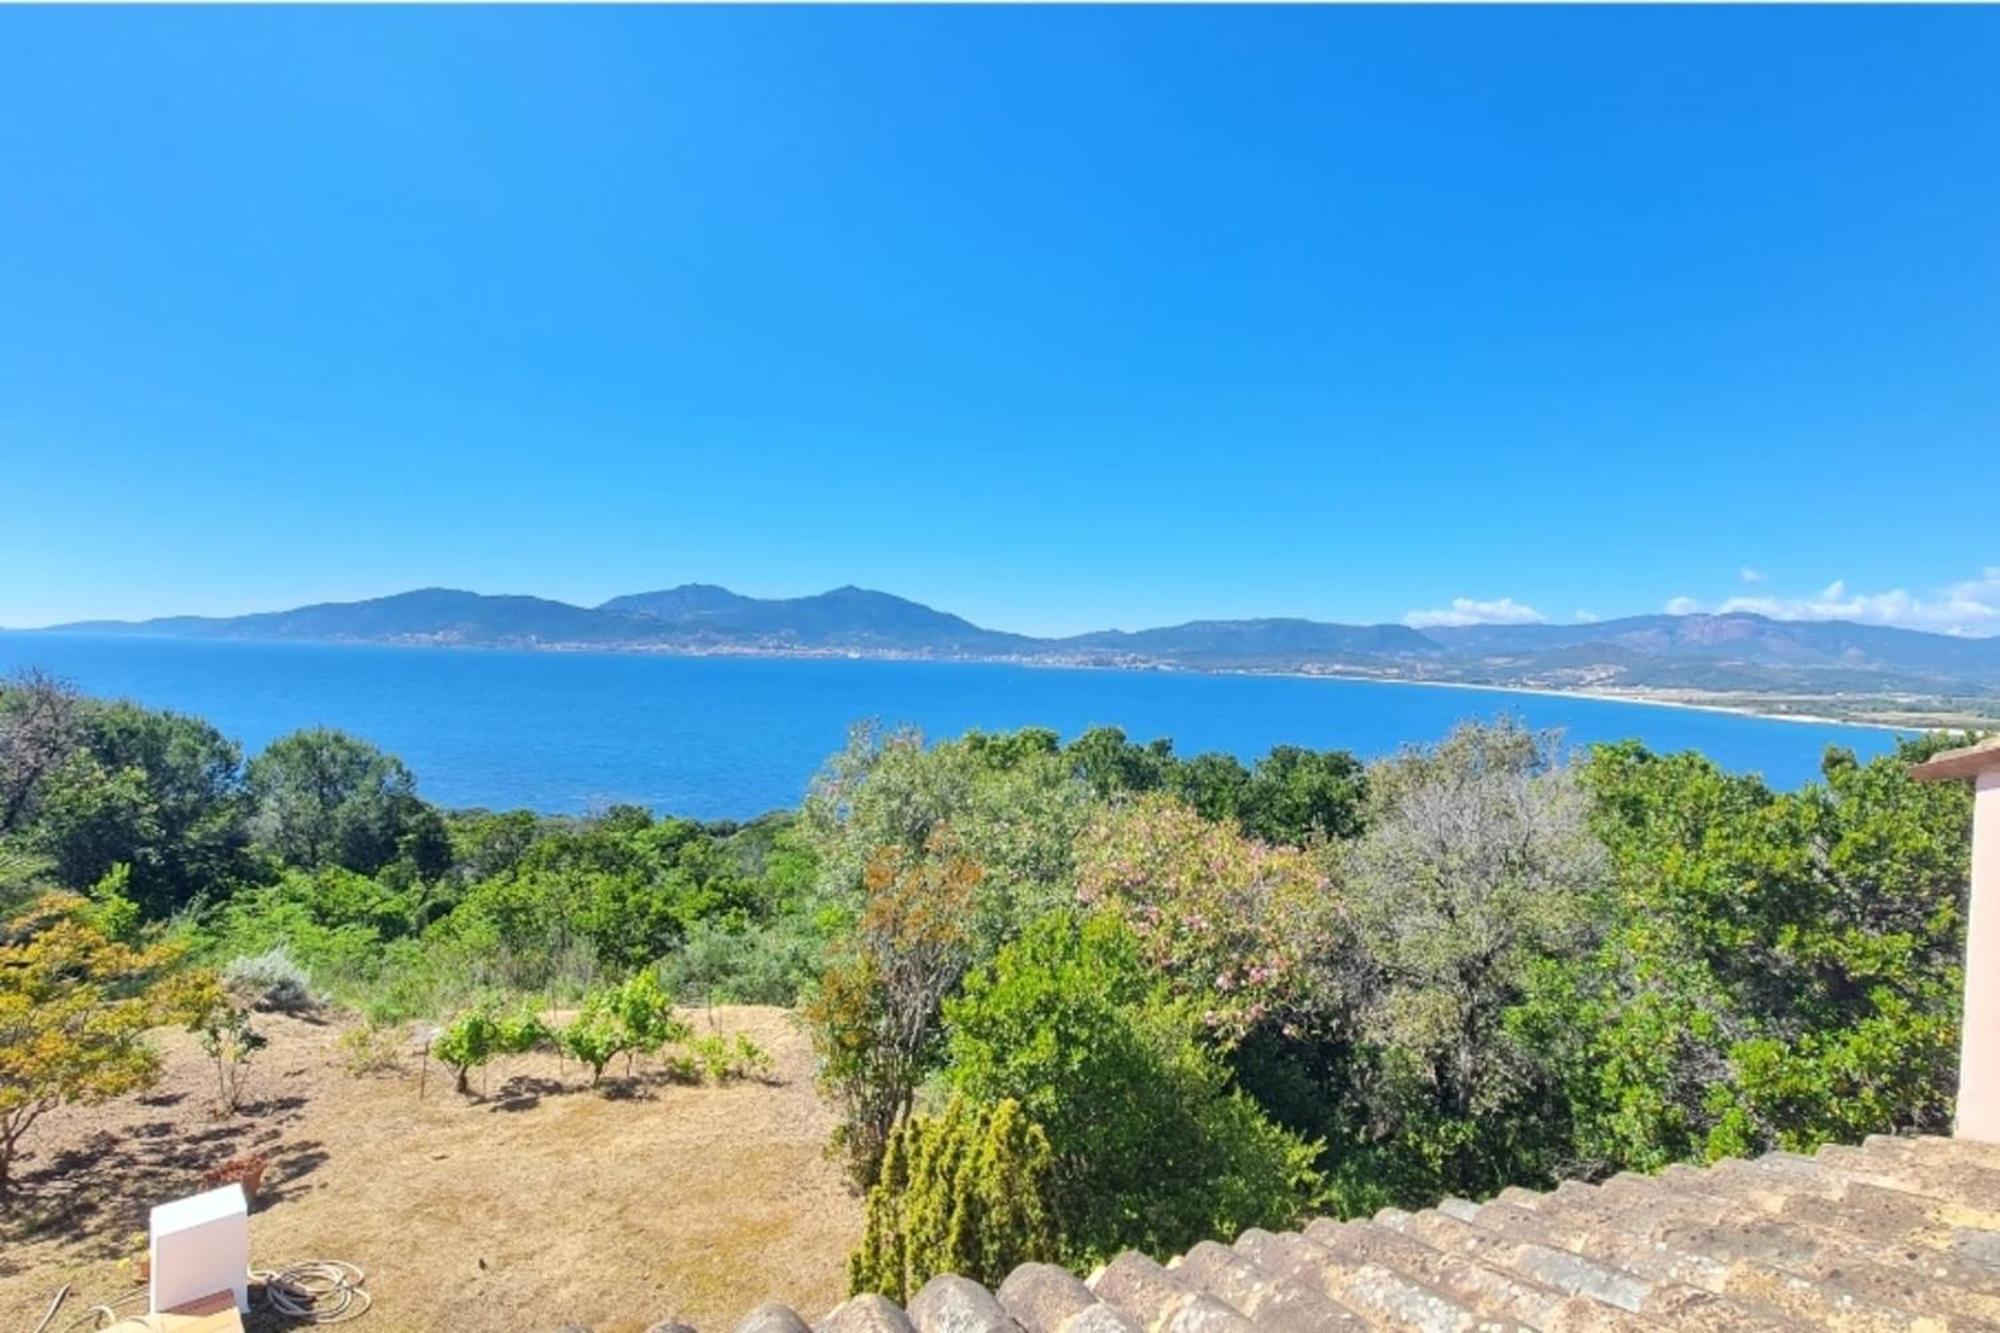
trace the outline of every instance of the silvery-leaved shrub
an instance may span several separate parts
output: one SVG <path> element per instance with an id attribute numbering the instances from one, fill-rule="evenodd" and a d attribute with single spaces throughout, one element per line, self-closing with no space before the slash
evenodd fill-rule
<path id="1" fill-rule="evenodd" d="M 318 1007 L 319 1000 L 306 973 L 290 956 L 284 946 L 279 945 L 260 955 L 237 957 L 224 966 L 222 977 L 226 989 L 260 1009 L 291 1013 L 305 1012 Z"/>

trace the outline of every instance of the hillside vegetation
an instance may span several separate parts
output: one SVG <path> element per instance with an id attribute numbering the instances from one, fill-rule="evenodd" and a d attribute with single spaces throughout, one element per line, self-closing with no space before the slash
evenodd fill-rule
<path id="1" fill-rule="evenodd" d="M 231 1071 L 257 1060 L 256 1007 L 334 999 L 356 1015 L 359 1046 L 418 1017 L 443 1024 L 435 1049 L 470 1092 L 491 1061 L 560 1050 L 612 1090 L 626 1062 L 739 1078 L 769 1053 L 700 1042 L 671 1003 L 749 1002 L 798 1006 L 839 1155 L 868 1215 L 850 1267 L 854 1286 L 902 1294 L 942 1267 L 990 1278 L 1028 1257 L 1084 1266 L 1127 1246 L 1158 1252 L 1317 1211 L 1349 1215 L 1585 1175 L 1949 1124 L 1970 796 L 1908 780 L 1906 762 L 1950 742 L 1931 737 L 1869 764 L 1830 749 L 1818 782 L 1783 793 L 1689 753 L 1658 756 L 1631 742 L 1575 754 L 1507 722 L 1470 726 L 1367 766 L 1345 753 L 1279 747 L 1253 766 L 1097 729 L 1068 742 L 1040 729 L 941 740 L 862 728 L 827 764 L 798 809 L 744 824 L 696 824 L 621 807 L 584 819 L 432 808 L 396 759 L 335 730 L 300 731 L 249 760 L 201 720 L 79 697 L 58 682 L 25 677 L 0 694 L 0 889 L 15 913 L 0 946 L 0 1107 L 12 1153 L 34 1152 L 33 1120 L 60 1105 L 114 1101 L 144 1087 L 153 1070 L 137 1031 L 90 1024 L 137 999 L 201 1035 L 228 1103 Z"/>

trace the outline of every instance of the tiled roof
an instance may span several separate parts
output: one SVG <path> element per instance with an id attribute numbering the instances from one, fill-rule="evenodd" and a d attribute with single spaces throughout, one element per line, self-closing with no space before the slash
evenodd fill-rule
<path id="1" fill-rule="evenodd" d="M 1910 768 L 1911 776 L 1920 781 L 1956 780 L 1972 777 L 1990 768 L 2000 767 L 2000 734 L 1965 747 L 1944 751 Z"/>
<path id="2" fill-rule="evenodd" d="M 1206 1242 L 1163 1264 L 1128 1252 L 1084 1280 L 1043 1263 L 1019 1267 L 994 1292 L 958 1276 L 933 1279 L 904 1309 L 879 1296 L 855 1297 L 811 1324 L 783 1306 L 762 1306 L 736 1333 L 1315 1333 L 1340 1330 L 1398 1330 L 1404 1333 L 1611 1333 L 1626 1330 L 1838 1330 L 1842 1333 L 1939 1333 L 2000 1328 L 2000 1147 L 1953 1139 L 1876 1138 L 1859 1147 L 1827 1147 L 1811 1157 L 1780 1153 L 1698 1169 L 1678 1166 L 1652 1177 L 1621 1175 L 1596 1186 L 1570 1182 L 1546 1194 L 1511 1188 L 1484 1204 L 1452 1199 L 1418 1213 L 1386 1210 L 1367 1222 L 1316 1221 L 1294 1233 L 1247 1232 L 1230 1245 Z"/>

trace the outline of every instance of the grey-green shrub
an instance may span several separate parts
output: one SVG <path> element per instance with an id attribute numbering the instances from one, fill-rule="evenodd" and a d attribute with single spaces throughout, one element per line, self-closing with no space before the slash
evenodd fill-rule
<path id="1" fill-rule="evenodd" d="M 806 985 L 816 975 L 825 944 L 824 938 L 804 917 L 788 917 L 751 930 L 734 930 L 713 922 L 696 922 L 679 948 L 660 961 L 659 970 L 672 992 L 691 1002 L 792 1006 Z"/>
<path id="2" fill-rule="evenodd" d="M 278 945 L 259 955 L 234 957 L 222 970 L 222 980 L 228 991 L 259 1009 L 295 1014 L 316 1009 L 320 1002 L 307 974 L 292 958 L 284 946 Z"/>

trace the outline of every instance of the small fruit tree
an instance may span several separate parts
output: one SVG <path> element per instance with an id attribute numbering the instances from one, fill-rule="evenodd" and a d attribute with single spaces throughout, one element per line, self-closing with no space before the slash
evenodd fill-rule
<path id="1" fill-rule="evenodd" d="M 686 1040 L 692 1029 L 675 1014 L 673 998 L 662 985 L 654 972 L 647 970 L 634 975 L 614 991 L 614 1004 L 620 1020 L 632 1036 L 630 1050 L 648 1053 L 655 1052 L 668 1043 Z"/>
<path id="2" fill-rule="evenodd" d="M 497 1015 L 487 1008 L 479 1008 L 460 1015 L 437 1036 L 432 1048 L 437 1057 L 454 1070 L 457 1090 L 463 1094 L 469 1092 L 469 1075 L 471 1070 L 485 1065 L 498 1055 L 524 1053 L 548 1042 L 552 1034 L 537 1014 L 527 1008 L 508 1015 Z"/>
<path id="3" fill-rule="evenodd" d="M 204 970 L 182 976 L 173 997 L 189 1031 L 195 1034 L 216 1070 L 219 1109 L 224 1114 L 234 1114 L 241 1105 L 244 1078 L 253 1055 L 267 1044 L 267 1039 L 252 1026 L 250 1008 L 235 1001 L 217 973 Z"/>
<path id="4" fill-rule="evenodd" d="M 620 985 L 590 992 L 574 1020 L 557 1037 L 562 1049 L 592 1070 L 592 1086 L 599 1084 L 605 1067 L 621 1053 L 630 1060 L 634 1054 L 655 1052 L 668 1043 L 684 1040 L 691 1034 L 688 1026 L 675 1015 L 672 998 L 651 971 L 640 972 Z"/>
<path id="5" fill-rule="evenodd" d="M 156 977 L 173 961 L 173 951 L 163 946 L 137 948 L 112 939 L 93 917 L 90 904 L 78 897 L 50 894 L 0 925 L 0 1195 L 6 1191 L 14 1152 L 31 1126 L 46 1112 L 63 1103 L 102 1101 L 150 1086 L 157 1074 L 156 1055 L 144 1040 L 144 1031 L 158 1020 L 153 992 Z"/>

